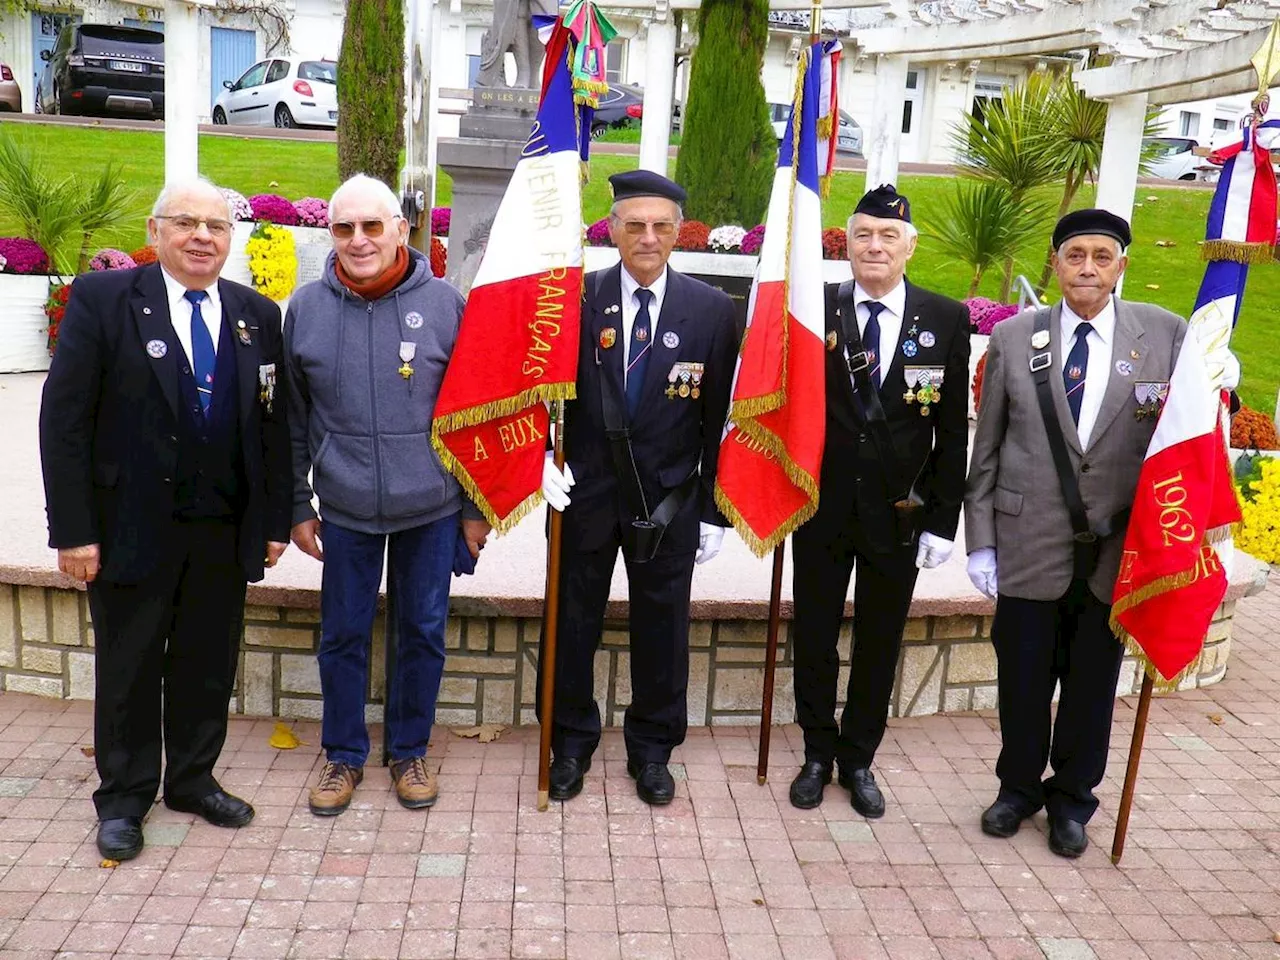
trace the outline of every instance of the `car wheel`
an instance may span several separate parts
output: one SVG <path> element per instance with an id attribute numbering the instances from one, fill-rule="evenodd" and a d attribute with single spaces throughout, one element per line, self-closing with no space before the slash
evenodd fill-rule
<path id="1" fill-rule="evenodd" d="M 40 91 L 37 87 L 33 101 L 33 114 L 42 114 L 43 112 L 41 102 L 41 98 L 42 96 Z"/>
<path id="2" fill-rule="evenodd" d="M 609 129 L 609 125 L 602 122 L 597 122 L 592 125 L 590 133 L 591 139 L 596 140 L 600 139 Z"/>
<path id="3" fill-rule="evenodd" d="M 291 112 L 286 104 L 281 103 L 277 106 L 274 116 L 274 125 L 278 128 L 293 128 L 297 126 L 295 121 Z"/>
<path id="4" fill-rule="evenodd" d="M 227 125 L 227 117 L 222 107 L 215 107 L 212 114 L 212 122 L 216 125 Z"/>

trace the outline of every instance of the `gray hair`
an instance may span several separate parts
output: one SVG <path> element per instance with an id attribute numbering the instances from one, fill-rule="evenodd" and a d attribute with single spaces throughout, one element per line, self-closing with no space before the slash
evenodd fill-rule
<path id="1" fill-rule="evenodd" d="M 210 191 L 218 196 L 226 206 L 226 219 L 234 221 L 234 214 L 230 200 L 216 184 L 204 177 L 192 177 L 166 182 L 153 204 L 151 217 L 159 217 L 164 215 L 174 197 L 187 193 Z"/>
<path id="2" fill-rule="evenodd" d="M 622 200 L 615 200 L 611 206 L 609 213 L 609 219 L 620 219 L 617 212 L 619 205 L 627 200 L 637 198 L 625 198 Z M 677 202 L 668 198 L 660 198 L 667 199 L 675 207 L 676 213 L 676 220 L 677 226 L 683 222 L 683 213 L 681 205 Z"/>
<path id="3" fill-rule="evenodd" d="M 337 187 L 328 203 L 331 220 L 341 200 L 349 193 L 363 189 L 372 194 L 384 209 L 385 214 L 392 217 L 403 216 L 399 197 L 382 181 L 361 173 L 352 176 Z"/>
<path id="4" fill-rule="evenodd" d="M 901 221 L 904 230 L 905 238 L 912 239 L 918 237 L 918 230 L 912 221 Z M 859 213 L 856 210 L 848 216 L 846 224 L 846 235 L 851 234 L 853 221 Z"/>

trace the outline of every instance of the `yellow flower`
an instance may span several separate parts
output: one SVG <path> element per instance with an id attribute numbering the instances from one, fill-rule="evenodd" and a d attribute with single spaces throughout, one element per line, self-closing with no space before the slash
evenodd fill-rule
<path id="1" fill-rule="evenodd" d="M 296 250 L 292 233 L 285 227 L 260 222 L 254 229 L 246 246 L 250 271 L 255 289 L 272 300 L 279 301 L 289 297 L 296 283 L 297 265 Z"/>

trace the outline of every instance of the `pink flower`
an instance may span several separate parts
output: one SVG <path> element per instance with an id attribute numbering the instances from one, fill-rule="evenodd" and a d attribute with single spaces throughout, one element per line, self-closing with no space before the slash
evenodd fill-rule
<path id="1" fill-rule="evenodd" d="M 431 213 L 431 235 L 439 237 L 449 236 L 451 223 L 451 207 L 433 207 Z"/>
<path id="2" fill-rule="evenodd" d="M 740 249 L 743 254 L 752 255 L 757 255 L 760 251 L 762 245 L 766 227 L 762 224 L 754 227 L 746 233 L 741 242 Z"/>
<path id="3" fill-rule="evenodd" d="M 49 270 L 49 258 L 44 249 L 35 241 L 19 237 L 0 237 L 0 256 L 5 262 L 4 271 L 11 274 L 47 274 Z"/>
<path id="4" fill-rule="evenodd" d="M 609 230 L 608 218 L 602 218 L 589 226 L 586 231 L 586 240 L 589 245 L 598 246 L 607 246 L 611 245 Z"/>
<path id="5" fill-rule="evenodd" d="M 298 215 L 300 226 L 327 227 L 329 222 L 327 201 L 313 197 L 306 197 L 294 203 L 294 207 Z"/>
<path id="6" fill-rule="evenodd" d="M 123 269 L 132 269 L 138 265 L 128 253 L 112 248 L 105 248 L 94 255 L 89 264 L 89 271 L 99 271 Z"/>
<path id="7" fill-rule="evenodd" d="M 260 194 L 249 198 L 254 220 L 268 222 L 281 225 L 295 226 L 299 224 L 299 214 L 292 203 L 282 196 L 271 194 Z"/>

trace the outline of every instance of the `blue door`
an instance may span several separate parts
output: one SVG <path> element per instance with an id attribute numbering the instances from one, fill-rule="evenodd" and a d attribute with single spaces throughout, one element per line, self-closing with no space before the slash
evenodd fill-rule
<path id="1" fill-rule="evenodd" d="M 224 89 L 223 81 L 235 81 L 256 62 L 256 35 L 254 31 L 214 27 L 211 30 L 211 87 L 210 108 Z"/>
<path id="2" fill-rule="evenodd" d="M 46 65 L 41 58 L 42 51 L 53 51 L 58 34 L 64 25 L 81 22 L 78 15 L 50 13 L 32 13 L 33 60 L 33 76 L 30 89 L 32 103 L 34 103 L 37 85 Z"/>

